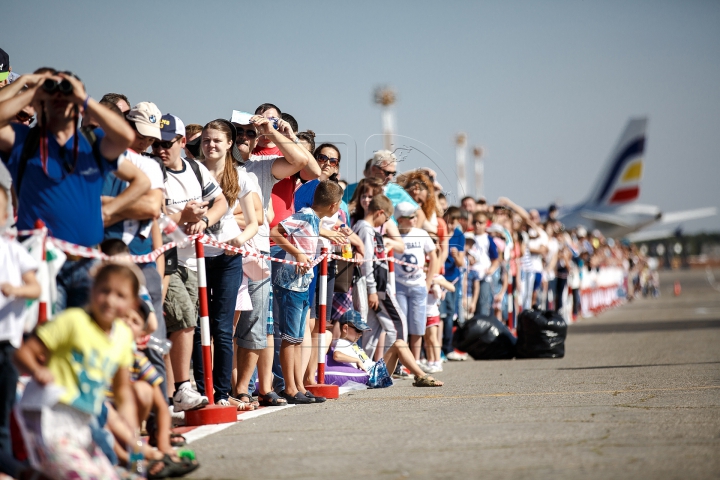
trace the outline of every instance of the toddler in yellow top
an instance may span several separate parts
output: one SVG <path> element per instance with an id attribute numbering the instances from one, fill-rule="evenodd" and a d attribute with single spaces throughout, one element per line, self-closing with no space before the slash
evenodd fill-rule
<path id="1" fill-rule="evenodd" d="M 118 411 L 131 426 L 137 427 L 136 408 L 131 386 L 129 368 L 133 362 L 133 333 L 121 319 L 129 309 L 137 308 L 140 281 L 135 270 L 126 265 L 109 263 L 104 265 L 97 271 L 90 297 L 90 305 L 85 309 L 75 308 L 66 310 L 51 321 L 37 328 L 35 335 L 28 339 L 16 353 L 16 361 L 20 368 L 31 375 L 36 383 L 42 386 L 55 386 L 61 389 L 57 403 L 42 410 L 42 440 L 46 455 L 41 458 L 43 471 L 56 478 L 86 478 L 94 475 L 98 478 L 117 478 L 112 465 L 92 441 L 89 424 L 91 417 L 100 413 L 106 390 L 111 384 Z"/>

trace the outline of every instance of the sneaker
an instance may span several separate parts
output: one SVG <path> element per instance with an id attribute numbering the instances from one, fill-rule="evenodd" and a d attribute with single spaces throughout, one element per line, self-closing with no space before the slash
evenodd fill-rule
<path id="1" fill-rule="evenodd" d="M 232 406 L 228 399 L 220 399 L 217 403 L 216 401 L 216 405 L 225 407 L 228 406 Z"/>
<path id="2" fill-rule="evenodd" d="M 399 362 L 395 370 L 392 375 L 393 378 L 398 378 L 402 379 L 410 377 L 409 376 L 409 375 L 405 370 Z"/>
<path id="3" fill-rule="evenodd" d="M 201 408 L 209 403 L 208 398 L 202 395 L 191 387 L 190 382 L 184 382 L 175 393 L 173 397 L 174 411 L 179 412 Z"/>
<path id="4" fill-rule="evenodd" d="M 447 354 L 447 359 L 450 361 L 464 361 L 468 359 L 468 354 L 466 353 L 459 353 L 455 351 L 451 352 Z"/>
<path id="5" fill-rule="evenodd" d="M 418 363 L 418 366 L 423 372 L 428 373 L 433 373 L 432 371 L 433 365 L 429 363 Z"/>
<path id="6" fill-rule="evenodd" d="M 181 411 L 175 411 L 173 405 L 168 406 L 172 421 L 173 427 L 178 426 L 183 426 L 185 423 L 185 412 Z"/>
<path id="7" fill-rule="evenodd" d="M 448 361 L 448 360 L 444 352 L 441 352 L 441 362 L 444 363 Z"/>
<path id="8" fill-rule="evenodd" d="M 431 374 L 438 373 L 443 371 L 442 362 L 434 362 L 431 364 L 429 364 L 428 369 L 426 372 Z"/>

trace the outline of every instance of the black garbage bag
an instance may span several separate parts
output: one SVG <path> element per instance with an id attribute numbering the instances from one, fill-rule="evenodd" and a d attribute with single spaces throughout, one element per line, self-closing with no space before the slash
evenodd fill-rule
<path id="1" fill-rule="evenodd" d="M 518 316 L 517 333 L 517 357 L 522 358 L 562 358 L 564 354 L 564 344 L 567 333 L 567 325 L 564 319 L 554 311 L 542 311 L 533 309 L 524 311 Z"/>
<path id="2" fill-rule="evenodd" d="M 466 352 L 476 360 L 505 359 L 512 359 L 515 355 L 515 338 L 505 325 L 494 317 L 485 317 L 478 314 L 466 322 L 455 331 L 453 338 L 453 347 L 461 351 Z"/>

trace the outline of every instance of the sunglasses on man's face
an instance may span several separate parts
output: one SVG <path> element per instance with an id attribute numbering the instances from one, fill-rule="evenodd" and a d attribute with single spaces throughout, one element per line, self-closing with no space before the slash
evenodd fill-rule
<path id="1" fill-rule="evenodd" d="M 257 138 L 258 135 L 256 130 L 251 128 L 245 129 L 236 126 L 237 134 L 238 138 L 242 136 L 244 136 L 249 139 L 252 139 Z"/>
<path id="2" fill-rule="evenodd" d="M 331 166 L 335 166 L 339 165 L 339 158 L 329 157 L 323 154 L 319 154 L 317 158 L 318 163 L 323 163 L 321 164 L 330 163 Z"/>
<path id="3" fill-rule="evenodd" d="M 180 139 L 178 138 L 175 139 L 171 141 L 154 141 L 152 145 L 153 149 L 157 149 L 160 148 L 165 149 L 169 149 Z"/>
<path id="4" fill-rule="evenodd" d="M 388 171 L 380 167 L 376 167 L 384 174 L 385 177 L 393 177 L 395 176 L 397 172 L 395 171 Z"/>

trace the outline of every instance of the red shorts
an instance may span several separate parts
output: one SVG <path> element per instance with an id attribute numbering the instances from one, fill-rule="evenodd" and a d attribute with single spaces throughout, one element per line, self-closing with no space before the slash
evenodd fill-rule
<path id="1" fill-rule="evenodd" d="M 431 317 L 427 317 L 426 328 L 436 326 L 440 324 L 441 323 L 440 316 L 433 316 Z"/>

